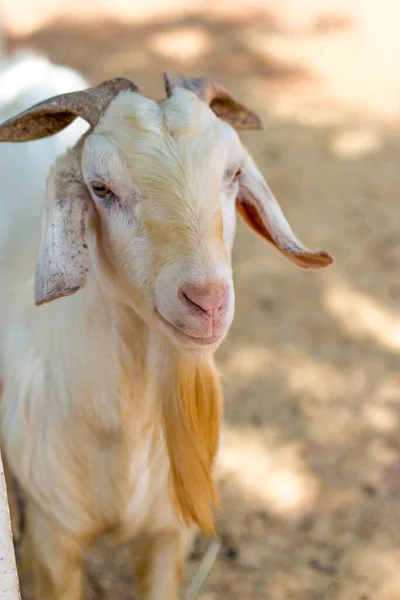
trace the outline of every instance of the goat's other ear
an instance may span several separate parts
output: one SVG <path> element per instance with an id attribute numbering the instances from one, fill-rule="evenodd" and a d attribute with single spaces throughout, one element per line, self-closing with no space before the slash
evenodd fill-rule
<path id="1" fill-rule="evenodd" d="M 48 178 L 46 204 L 42 225 L 42 234 L 36 271 L 35 290 L 35 305 L 41 305 L 52 301 L 58 298 L 70 295 L 82 288 L 86 284 L 89 268 L 89 255 L 87 235 L 88 222 L 92 206 L 89 192 L 80 176 L 74 149 L 58 159 Z"/>
<path id="2" fill-rule="evenodd" d="M 134 82 L 125 78 L 116 78 L 104 82 L 96 87 L 81 91 L 68 93 L 53 97 L 37 104 L 0 125 L 0 141 L 11 142 L 24 142 L 43 138 L 53 135 L 65 128 L 78 117 L 84 118 L 93 128 L 95 126 L 107 108 L 110 102 L 122 91 L 129 91 L 138 92 L 138 88 Z"/>
<path id="3" fill-rule="evenodd" d="M 237 130 L 255 130 L 262 129 L 262 122 L 259 116 L 239 102 L 225 89 L 219 84 L 203 78 L 187 78 L 180 76 L 174 76 L 164 73 L 165 86 L 167 97 L 171 96 L 176 88 L 184 88 L 194 93 L 202 100 L 207 103 L 216 115 Z"/>
<path id="4" fill-rule="evenodd" d="M 312 251 L 306 248 L 295 236 L 280 207 L 249 153 L 245 149 L 245 161 L 239 181 L 239 191 L 237 199 L 237 210 L 251 229 L 273 245 L 287 258 L 300 267 L 307 269 L 317 269 L 327 267 L 334 262 L 333 256 L 325 251 Z"/>

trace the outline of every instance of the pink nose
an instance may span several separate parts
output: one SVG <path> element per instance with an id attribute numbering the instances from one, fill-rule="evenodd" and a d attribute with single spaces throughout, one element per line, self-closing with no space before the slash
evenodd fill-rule
<path id="1" fill-rule="evenodd" d="M 191 311 L 202 316 L 214 317 L 220 313 L 225 312 L 226 302 L 228 294 L 228 289 L 227 285 L 224 281 L 218 280 L 200 284 L 184 284 L 181 289 L 181 298 Z"/>

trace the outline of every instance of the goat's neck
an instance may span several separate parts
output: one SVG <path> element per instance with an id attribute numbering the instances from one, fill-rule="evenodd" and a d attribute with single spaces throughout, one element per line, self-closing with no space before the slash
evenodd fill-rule
<path id="1" fill-rule="evenodd" d="M 96 385 L 97 393 L 101 395 L 101 401 L 115 403 L 104 409 L 105 419 L 96 397 L 90 399 L 95 410 L 101 439 L 114 432 L 115 439 L 123 431 L 129 431 L 128 436 L 122 436 L 121 444 L 131 445 L 135 440 L 143 439 L 143 433 L 151 431 L 156 438 L 163 432 L 171 467 L 172 481 L 177 504 L 187 522 L 195 522 L 209 533 L 213 530 L 210 503 L 217 501 L 212 479 L 212 467 L 218 445 L 222 403 L 222 395 L 219 378 L 212 355 L 186 356 L 177 351 L 168 340 L 145 322 L 122 296 L 110 298 L 93 288 L 93 299 L 98 305 L 91 308 L 96 321 L 93 326 L 98 327 L 99 309 L 104 313 L 105 333 L 102 343 L 109 343 L 110 352 L 115 351 L 115 356 L 110 356 L 111 365 L 106 366 L 110 375 L 106 381 L 100 372 L 99 377 L 105 385 L 109 385 L 109 399 L 102 391 L 104 387 Z M 112 286 L 106 287 L 114 293 Z"/>

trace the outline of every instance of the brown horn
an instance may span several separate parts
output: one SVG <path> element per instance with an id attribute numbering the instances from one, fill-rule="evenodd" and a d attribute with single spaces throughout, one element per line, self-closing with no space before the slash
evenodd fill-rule
<path id="1" fill-rule="evenodd" d="M 50 98 L 30 108 L 0 125 L 0 141 L 13 142 L 30 141 L 50 136 L 62 130 L 78 117 L 84 118 L 91 126 L 95 126 L 111 101 L 122 91 L 129 91 L 138 92 L 138 86 L 132 81 L 125 78 L 116 78 L 104 82 L 96 87 L 81 91 L 68 93 Z"/>
<path id="2" fill-rule="evenodd" d="M 237 130 L 257 130 L 262 129 L 262 121 L 258 115 L 237 101 L 227 90 L 217 83 L 208 80 L 204 78 L 187 78 L 180 76 L 175 76 L 164 73 L 165 88 L 167 97 L 171 96 L 176 88 L 184 88 L 196 94 L 202 101 L 206 102 L 217 116 L 228 123 Z"/>

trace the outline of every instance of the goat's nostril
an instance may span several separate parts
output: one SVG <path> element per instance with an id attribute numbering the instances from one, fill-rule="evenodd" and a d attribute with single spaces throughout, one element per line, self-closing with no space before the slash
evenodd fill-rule
<path id="1" fill-rule="evenodd" d="M 184 299 L 186 302 L 187 303 L 201 309 L 202 310 L 204 310 L 201 306 L 191 299 L 188 294 L 187 294 L 183 291 L 182 290 L 182 295 Z"/>
<path id="2" fill-rule="evenodd" d="M 228 292 L 227 284 L 223 281 L 215 281 L 202 284 L 186 284 L 181 287 L 181 295 L 184 301 L 192 307 L 195 307 L 210 316 L 211 316 L 216 312 L 222 312 L 224 307 Z"/>

